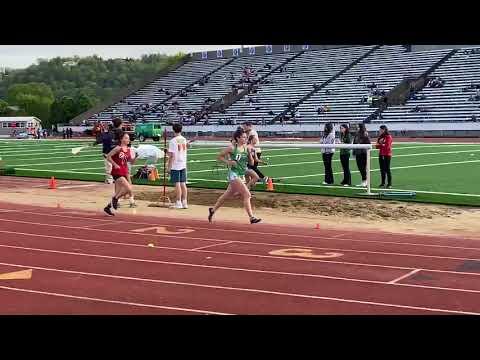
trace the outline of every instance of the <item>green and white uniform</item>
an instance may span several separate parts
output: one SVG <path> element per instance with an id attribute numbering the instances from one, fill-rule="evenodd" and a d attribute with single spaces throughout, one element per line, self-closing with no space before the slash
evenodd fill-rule
<path id="1" fill-rule="evenodd" d="M 247 170 L 248 158 L 248 154 L 246 145 L 241 151 L 237 146 L 235 146 L 230 156 L 230 160 L 236 161 L 235 165 L 230 166 L 227 176 L 228 181 L 232 181 L 239 178 L 243 181 L 245 180 L 244 177 Z"/>

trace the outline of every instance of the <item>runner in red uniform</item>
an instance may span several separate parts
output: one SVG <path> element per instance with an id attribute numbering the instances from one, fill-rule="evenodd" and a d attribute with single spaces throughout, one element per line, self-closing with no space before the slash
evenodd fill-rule
<path id="1" fill-rule="evenodd" d="M 112 198 L 111 202 L 103 209 L 108 215 L 113 216 L 112 207 L 116 210 L 118 207 L 118 200 L 125 195 L 132 197 L 132 187 L 127 179 L 129 174 L 128 165 L 128 161 L 134 162 L 131 158 L 129 145 L 130 141 L 129 133 L 124 133 L 119 136 L 120 141 L 119 146 L 117 146 L 107 155 L 107 159 L 112 165 L 112 170 L 111 174 L 115 183 L 115 194 Z"/>

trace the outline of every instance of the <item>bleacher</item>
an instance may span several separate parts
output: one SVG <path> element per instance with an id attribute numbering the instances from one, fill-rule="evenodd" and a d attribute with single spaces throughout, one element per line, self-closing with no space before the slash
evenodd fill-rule
<path id="1" fill-rule="evenodd" d="M 377 89 L 387 92 L 393 89 L 407 77 L 419 77 L 448 54 L 450 49 L 415 52 L 407 52 L 401 45 L 385 46 L 376 49 L 371 45 L 307 51 L 248 56 L 236 58 L 190 61 L 132 94 L 89 119 L 90 121 L 109 120 L 115 116 L 142 121 L 176 122 L 188 113 L 200 112 L 205 108 L 208 97 L 215 102 L 231 92 L 233 85 L 238 83 L 246 66 L 251 66 L 255 71 L 254 81 L 268 74 L 262 82 L 256 84 L 255 92 L 243 97 L 226 108 L 223 114 L 217 111 L 209 114 L 209 124 L 213 125 L 233 120 L 233 124 L 249 120 L 259 124 L 268 123 L 287 108 L 288 104 L 298 103 L 296 118 L 303 124 L 316 124 L 326 122 L 363 122 L 378 109 L 361 100 L 368 96 L 370 90 L 367 86 L 373 82 L 377 85 Z M 471 82 L 480 84 L 480 53 L 466 55 L 460 50 L 428 76 L 439 76 L 446 81 L 444 88 L 425 88 L 416 95 L 426 95 L 426 100 L 410 100 L 403 106 L 391 106 L 382 113 L 382 118 L 372 122 L 414 122 L 469 121 L 473 115 L 480 116 L 479 102 L 467 100 L 476 91 L 462 92 L 463 87 L 469 86 Z M 314 84 L 320 85 L 333 78 L 331 82 L 305 99 L 306 95 L 312 92 Z M 411 112 L 417 105 L 426 108 L 426 112 Z M 318 114 L 318 106 L 328 106 L 329 111 Z M 178 96 L 179 90 L 189 88 L 185 96 Z M 353 62 L 373 50 L 373 52 L 352 66 Z M 197 83 L 207 75 L 209 80 L 204 84 Z M 170 109 L 175 100 L 179 104 L 177 109 Z M 148 109 L 138 110 L 148 104 Z M 195 125 L 202 126 L 203 119 Z M 168 89 L 168 94 L 160 89 Z"/>
<path id="2" fill-rule="evenodd" d="M 287 64 L 286 71 L 275 70 L 270 77 L 271 83 L 261 84 L 256 94 L 251 94 L 252 99 L 258 100 L 258 103 L 248 103 L 248 96 L 235 103 L 223 114 L 216 114 L 212 116 L 212 120 L 229 119 L 240 121 L 251 121 L 261 123 L 263 118 L 267 122 L 286 109 L 286 103 L 294 103 L 313 90 L 313 84 L 319 85 L 326 81 L 373 47 L 374 46 L 363 46 L 317 51 L 310 51 L 304 53 Z M 273 115 L 268 114 L 272 111 Z"/>
<path id="3" fill-rule="evenodd" d="M 370 89 L 366 86 L 374 82 L 379 90 L 390 91 L 406 77 L 413 76 L 419 76 L 444 56 L 449 50 L 440 50 L 424 52 L 409 53 L 401 46 L 384 46 L 373 53 L 330 84 L 321 91 L 317 93 L 299 107 L 302 122 L 361 122 L 376 110 L 365 102 L 360 104 L 361 99 L 368 96 Z M 318 114 L 317 110 L 320 105 L 327 105 L 331 108 L 329 112 Z M 330 95 L 326 95 L 327 90 L 334 91 Z M 361 81 L 358 80 L 361 75 Z"/>
<path id="4" fill-rule="evenodd" d="M 480 53 L 466 55 L 464 51 L 460 50 L 444 63 L 429 76 L 434 77 L 440 76 L 445 82 L 443 87 L 439 88 L 426 87 L 417 93 L 417 97 L 424 95 L 426 98 L 422 100 L 408 100 L 404 106 L 392 106 L 382 113 L 383 119 L 376 121 L 389 122 L 453 122 L 472 121 L 472 115 L 480 118 L 480 101 L 469 101 L 470 96 L 476 94 L 474 89 L 462 93 L 462 88 L 469 87 L 471 83 L 480 85 Z M 412 112 L 418 106 L 422 109 L 418 112 Z"/>
<path id="5" fill-rule="evenodd" d="M 88 120 L 109 120 L 113 117 L 128 113 L 137 107 L 144 104 L 151 104 L 155 105 L 160 103 L 170 97 L 164 92 L 158 91 L 163 88 L 173 94 L 188 86 L 194 82 L 199 80 L 204 76 L 226 63 L 230 59 L 214 59 L 216 60 L 188 62 L 179 68 L 156 80 L 134 93 L 128 96 L 120 102 L 113 105 L 98 114 L 99 115 Z M 160 116 L 159 112 L 155 111 L 149 113 L 146 119 L 155 120 L 159 120 Z"/>

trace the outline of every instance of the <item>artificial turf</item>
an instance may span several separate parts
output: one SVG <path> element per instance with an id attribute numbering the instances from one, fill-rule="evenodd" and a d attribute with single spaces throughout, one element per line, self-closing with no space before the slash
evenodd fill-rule
<path id="1" fill-rule="evenodd" d="M 394 143 L 394 153 L 391 165 L 393 178 L 393 190 L 404 190 L 416 192 L 416 196 L 404 200 L 474 206 L 480 206 L 480 189 L 479 185 L 480 161 L 480 144 Z M 101 146 L 88 149 L 77 155 L 71 155 L 71 148 L 85 144 L 82 140 L 0 140 L 0 155 L 5 165 L 15 168 L 15 175 L 38 177 L 95 181 L 103 181 L 103 159 L 101 155 Z M 263 149 L 263 158 L 268 159 L 268 165 L 260 166 L 265 175 L 275 178 L 275 192 L 363 197 L 364 190 L 358 187 L 346 188 L 338 186 L 343 177 L 338 152 L 334 156 L 333 166 L 336 186 L 323 186 L 323 164 L 319 149 L 300 148 L 294 149 Z M 217 155 L 219 149 L 212 147 L 194 147 L 189 150 L 188 175 L 190 186 L 205 188 L 226 188 L 225 168 L 214 169 Z M 377 151 L 373 151 L 371 161 L 372 190 L 377 193 L 384 190 L 377 189 L 380 179 Z M 359 184 L 361 180 L 353 155 L 350 161 L 353 185 Z M 264 185 L 257 185 L 257 190 L 265 189 Z M 136 183 L 149 183 L 143 180 Z M 161 185 L 158 180 L 154 185 Z"/>

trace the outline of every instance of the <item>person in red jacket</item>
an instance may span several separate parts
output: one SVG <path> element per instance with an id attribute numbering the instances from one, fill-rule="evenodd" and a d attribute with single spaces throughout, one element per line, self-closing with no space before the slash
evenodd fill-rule
<path id="1" fill-rule="evenodd" d="M 387 126 L 381 124 L 379 132 L 380 134 L 377 140 L 376 147 L 379 151 L 379 160 L 381 175 L 381 185 L 378 187 L 385 187 L 385 183 L 386 177 L 388 181 L 386 187 L 389 188 L 392 186 L 392 177 L 390 167 L 392 155 L 392 147 L 393 139 L 391 135 L 389 134 Z"/>

